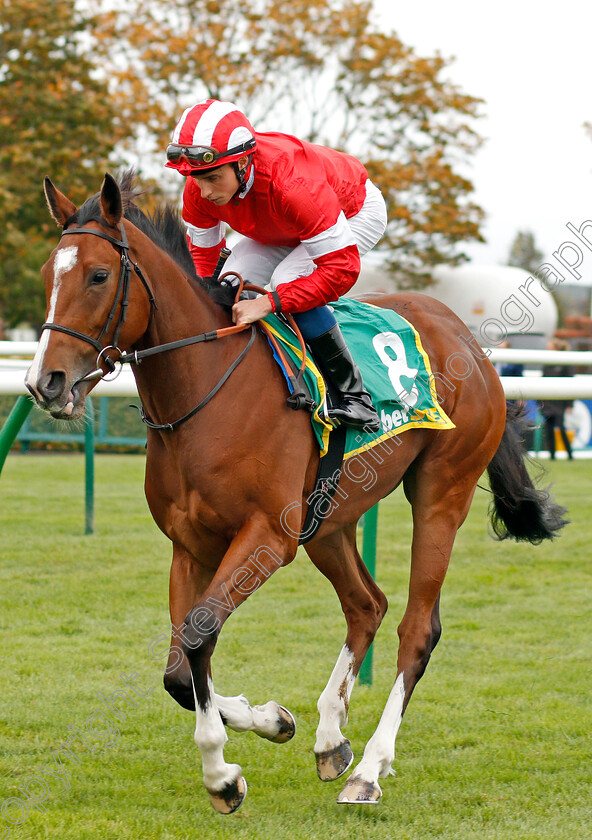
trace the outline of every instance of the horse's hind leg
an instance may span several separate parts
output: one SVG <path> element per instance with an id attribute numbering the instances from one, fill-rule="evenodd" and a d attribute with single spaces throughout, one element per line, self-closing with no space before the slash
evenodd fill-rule
<path id="1" fill-rule="evenodd" d="M 435 474 L 423 474 L 421 466 L 416 473 L 406 477 L 405 491 L 413 506 L 414 533 L 413 537 L 409 594 L 406 610 L 398 629 L 400 639 L 396 678 L 377 728 L 366 746 L 363 757 L 348 780 L 337 801 L 343 803 L 376 803 L 382 794 L 377 779 L 391 775 L 395 752 L 395 741 L 405 710 L 415 686 L 424 672 L 432 652 L 440 638 L 439 599 L 441 587 L 447 570 L 455 536 L 468 511 L 478 476 L 455 480 L 453 476 L 448 476 L 445 487 L 442 479 Z"/>
<path id="2" fill-rule="evenodd" d="M 347 722 L 350 697 L 355 680 L 367 651 L 387 609 L 387 600 L 367 571 L 356 547 L 356 523 L 306 546 L 306 550 L 314 564 L 332 583 L 340 600 L 347 624 L 347 634 L 345 642 L 329 680 L 318 701 L 319 721 L 314 749 L 317 762 L 317 771 L 320 778 L 325 781 L 336 779 L 348 769 L 354 759 L 349 743 L 340 730 Z"/>

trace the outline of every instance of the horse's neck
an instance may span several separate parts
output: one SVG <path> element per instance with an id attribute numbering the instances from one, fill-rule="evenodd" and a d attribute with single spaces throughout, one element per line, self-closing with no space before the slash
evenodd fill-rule
<path id="1" fill-rule="evenodd" d="M 156 305 L 153 311 L 151 322 L 143 339 L 144 346 L 152 346 L 229 325 L 229 320 L 221 308 L 217 306 L 197 284 L 188 278 L 172 259 L 164 271 L 158 271 L 151 282 Z"/>
<path id="2" fill-rule="evenodd" d="M 225 364 L 226 348 L 217 347 L 224 342 L 212 341 L 185 348 L 159 353 L 144 359 L 134 370 L 139 392 L 147 411 L 159 421 L 170 422 L 175 411 L 180 415 L 192 408 L 191 401 L 198 401 L 217 379 Z M 215 330 L 230 325 L 230 317 L 208 297 L 207 293 L 187 277 L 174 260 L 161 254 L 158 260 L 147 260 L 146 264 L 159 266 L 148 277 L 155 301 L 149 326 L 134 349 L 146 349 Z"/>

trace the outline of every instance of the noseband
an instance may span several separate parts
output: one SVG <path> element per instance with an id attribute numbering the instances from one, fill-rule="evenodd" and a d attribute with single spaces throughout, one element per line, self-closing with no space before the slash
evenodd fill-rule
<path id="1" fill-rule="evenodd" d="M 132 265 L 147 292 L 152 312 L 157 306 L 149 285 L 138 265 L 129 258 L 129 245 L 124 228 L 123 221 L 120 222 L 121 241 L 103 232 L 86 228 L 76 228 L 63 230 L 62 236 L 74 234 L 87 234 L 97 236 L 108 241 L 121 250 L 121 265 L 117 288 L 111 309 L 104 325 L 97 339 L 65 326 L 47 322 L 42 325 L 41 331 L 47 329 L 61 332 L 90 344 L 98 351 L 97 365 L 97 372 L 102 358 L 110 373 L 115 369 L 115 362 L 105 351 L 112 348 L 122 354 L 117 346 L 121 329 L 126 320 L 127 309 L 129 301 L 129 290 Z M 121 306 L 111 345 L 103 346 L 102 340 L 110 328 L 120 300 Z"/>

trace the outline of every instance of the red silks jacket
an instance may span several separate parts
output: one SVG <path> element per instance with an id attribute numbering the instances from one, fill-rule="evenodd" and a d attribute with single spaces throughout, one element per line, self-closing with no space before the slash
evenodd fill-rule
<path id="1" fill-rule="evenodd" d="M 226 226 L 264 245 L 295 247 L 302 243 L 316 267 L 310 275 L 280 285 L 277 290 L 284 312 L 301 312 L 337 299 L 353 286 L 361 270 L 358 250 L 346 220 L 359 212 L 365 200 L 367 171 L 355 157 L 281 133 L 256 133 L 257 145 L 247 176 L 246 190 L 226 205 L 218 206 L 201 197 L 199 186 L 191 177 L 187 178 L 183 196 L 183 217 L 187 225 L 189 244 L 198 275 L 211 276 L 225 241 Z"/>

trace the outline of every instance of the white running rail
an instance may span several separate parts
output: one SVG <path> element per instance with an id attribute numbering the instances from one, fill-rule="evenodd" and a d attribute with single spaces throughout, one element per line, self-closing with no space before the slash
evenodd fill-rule
<path id="1" fill-rule="evenodd" d="M 527 371 L 523 377 L 500 377 L 507 399 L 581 399 L 592 398 L 592 375 L 577 375 L 567 378 L 542 377 L 534 371 Z M 22 395 L 27 393 L 24 383 L 24 376 L 37 347 L 37 342 L 20 342 L 0 341 L 0 394 Z M 592 366 L 592 351 L 563 351 L 500 349 L 483 350 L 493 362 L 512 362 L 524 364 L 563 364 L 576 366 Z M 129 368 L 124 368 L 116 379 L 110 381 L 102 380 L 92 391 L 98 396 L 137 396 L 137 391 L 133 374 Z M 474 353 L 480 352 L 475 345 Z"/>

